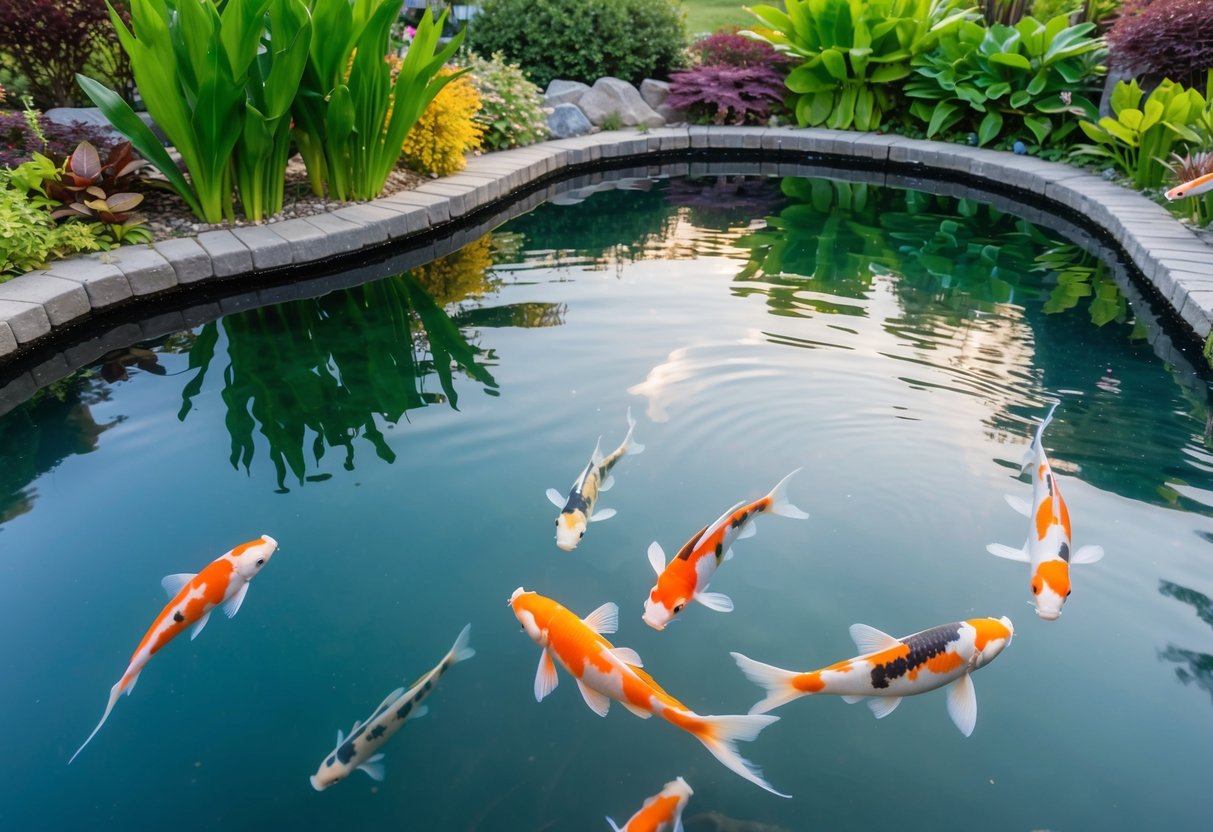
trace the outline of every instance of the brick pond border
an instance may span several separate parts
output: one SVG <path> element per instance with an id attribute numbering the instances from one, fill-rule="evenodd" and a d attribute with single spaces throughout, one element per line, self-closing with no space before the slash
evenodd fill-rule
<path id="1" fill-rule="evenodd" d="M 30 363 L 30 369 L 11 379 L 0 400 L 0 413 L 41 385 L 57 379 L 115 348 L 193 326 L 237 310 L 325 292 L 413 267 L 464 244 L 561 191 L 551 183 L 577 186 L 576 176 L 607 167 L 640 166 L 639 176 L 655 163 L 715 158 L 776 162 L 778 167 L 823 163 L 833 177 L 852 167 L 860 180 L 909 184 L 916 174 L 955 185 L 1009 194 L 1017 213 L 1030 221 L 1066 225 L 1069 236 L 1086 237 L 1086 249 L 1115 248 L 1133 264 L 1168 308 L 1162 311 L 1201 341 L 1213 332 L 1213 246 L 1146 197 L 1071 166 L 1004 152 L 894 136 L 810 128 L 686 127 L 603 132 L 470 158 L 466 170 L 372 202 L 355 204 L 328 213 L 258 226 L 234 228 L 71 258 L 0 284 L 0 369 Z M 82 341 L 78 333 L 97 326 L 107 331 Z M 388 250 L 411 245 L 415 247 L 397 257 Z M 1081 226 L 1097 229 L 1102 240 L 1093 239 Z M 334 266 L 347 270 L 345 278 L 332 276 Z M 74 341 L 61 352 L 54 352 L 55 344 Z M 1164 356 L 1174 348 L 1154 346 Z M 375 259 L 380 267 L 357 262 Z M 1079 223 L 1063 219 L 1068 211 Z M 158 314 L 167 305 L 179 308 Z"/>

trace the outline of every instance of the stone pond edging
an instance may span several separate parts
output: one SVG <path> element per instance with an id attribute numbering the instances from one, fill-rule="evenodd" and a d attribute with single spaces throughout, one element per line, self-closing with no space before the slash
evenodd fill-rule
<path id="1" fill-rule="evenodd" d="M 1146 197 L 1069 165 L 1004 152 L 896 136 L 812 128 L 690 127 L 602 132 L 472 157 L 463 171 L 369 203 L 352 204 L 329 213 L 256 226 L 234 228 L 70 258 L 0 284 L 0 367 L 95 315 L 214 283 L 255 288 L 265 272 L 280 276 L 282 269 L 303 269 L 300 278 L 311 277 L 325 262 L 374 246 L 420 238 L 569 170 L 591 165 L 708 151 L 770 154 L 784 160 L 856 162 L 865 166 L 926 171 L 997 189 L 1010 188 L 1039 199 L 1042 211 L 1060 206 L 1087 218 L 1110 235 L 1194 336 L 1205 340 L 1213 329 L 1213 247 Z"/>

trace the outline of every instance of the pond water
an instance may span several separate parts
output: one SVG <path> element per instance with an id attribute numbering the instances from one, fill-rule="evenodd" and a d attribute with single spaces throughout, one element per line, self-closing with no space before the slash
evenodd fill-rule
<path id="1" fill-rule="evenodd" d="M 979 202 L 824 179 L 711 177 L 629 181 L 541 206 L 444 259 L 377 282 L 239 314 L 109 355 L 0 418 L 0 712 L 6 761 L 0 785 L 0 829 L 389 829 L 584 832 L 624 820 L 676 775 L 695 789 L 684 817 L 687 832 L 843 829 L 1028 830 L 1207 828 L 1213 807 L 1213 441 L 1205 382 L 1153 354 L 1141 317 L 1100 262 L 1059 238 Z M 505 603 L 518 585 L 554 598 L 582 617 L 608 600 L 621 608 L 616 644 L 636 649 L 659 684 L 700 714 L 744 713 L 763 695 L 736 667 L 728 651 L 803 671 L 857 655 L 847 628 L 858 621 L 899 636 L 967 618 L 1009 616 L 1017 627 L 1010 647 L 975 675 L 977 729 L 966 739 L 949 720 L 944 690 L 909 698 L 885 720 L 833 696 L 804 697 L 775 711 L 782 719 L 738 749 L 794 800 L 781 800 L 734 775 L 676 727 L 614 708 L 604 720 L 589 711 L 568 674 L 542 704 L 532 694 L 538 652 Z M 1041 621 L 1029 609 L 1028 567 L 987 555 L 988 543 L 1020 544 L 1027 524 L 1002 499 L 1031 493 L 1018 461 L 1052 400 L 1061 403 L 1044 441 L 1073 517 L 1074 545 L 1103 544 L 1104 560 L 1074 569 L 1074 591 L 1059 621 Z M 219 614 L 195 642 L 181 635 L 148 664 L 138 685 L 69 768 L 137 644 L 163 605 L 162 575 L 197 571 L 226 550 L 264 532 L 281 544 L 232 621 Z M 795 467 L 787 495 L 810 519 L 761 518 L 711 585 L 736 603 L 728 615 L 695 604 L 662 633 L 640 620 L 653 576 L 645 550 L 656 539 L 669 554 L 738 500 L 758 498 Z M 342 730 L 368 715 L 389 691 L 432 668 L 469 621 L 475 657 L 450 669 L 428 700 L 430 711 L 387 743 L 383 783 L 358 773 L 320 794 L 308 782 Z M 549 486 L 565 494 L 600 437 L 607 452 L 623 439 L 629 407 L 645 453 L 621 460 L 599 505 L 618 510 L 567 553 L 554 545 Z"/>

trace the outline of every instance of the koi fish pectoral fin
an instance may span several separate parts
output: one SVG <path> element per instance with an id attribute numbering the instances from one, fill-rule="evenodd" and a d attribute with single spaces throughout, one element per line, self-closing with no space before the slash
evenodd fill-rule
<path id="1" fill-rule="evenodd" d="M 975 727 L 977 715 L 977 704 L 975 690 L 970 674 L 966 673 L 948 687 L 947 696 L 947 707 L 949 715 L 958 729 L 967 737 L 971 735 Z"/>
<path id="2" fill-rule="evenodd" d="M 1020 562 L 1030 562 L 1030 557 L 1025 548 L 1016 549 L 1002 544 L 993 543 L 986 546 L 986 548 L 989 553 L 998 557 Z"/>
<path id="3" fill-rule="evenodd" d="M 409 714 L 407 719 L 411 720 L 419 719 L 429 714 L 429 709 L 427 705 L 424 704 L 416 706 Z"/>
<path id="4" fill-rule="evenodd" d="M 613 602 L 607 602 L 596 609 L 583 619 L 583 623 L 592 630 L 601 635 L 607 635 L 615 633 L 618 629 L 618 606 Z"/>
<path id="5" fill-rule="evenodd" d="M 626 663 L 635 667 L 644 668 L 643 662 L 638 654 L 634 649 L 625 647 L 614 647 L 611 652 L 618 658 Z"/>
<path id="6" fill-rule="evenodd" d="M 841 698 L 846 704 L 855 704 L 868 698 L 864 696 L 852 695 L 842 695 Z"/>
<path id="7" fill-rule="evenodd" d="M 755 536 L 757 533 L 757 528 L 756 524 L 752 522 L 748 522 L 743 527 L 736 539 L 741 540 Z"/>
<path id="8" fill-rule="evenodd" d="M 558 678 L 554 664 L 549 652 L 545 648 L 541 653 L 539 664 L 534 685 L 535 699 L 540 702 L 558 686 Z"/>
<path id="9" fill-rule="evenodd" d="M 577 682 L 578 687 L 588 707 L 601 717 L 607 716 L 610 707 L 611 701 L 608 697 L 598 691 L 594 690 L 578 679 Z"/>
<path id="10" fill-rule="evenodd" d="M 849 630 L 852 640 L 861 654 L 873 653 L 893 648 L 902 645 L 900 640 L 878 629 L 862 623 L 852 624 Z"/>
<path id="11" fill-rule="evenodd" d="M 161 579 L 161 583 L 162 587 L 170 599 L 174 598 L 192 579 L 196 577 L 196 573 L 178 573 L 168 575 Z"/>
<path id="12" fill-rule="evenodd" d="M 1005 494 L 1004 499 L 1011 508 L 1022 516 L 1027 517 L 1031 517 L 1031 508 L 1027 501 L 1017 496 Z"/>
<path id="13" fill-rule="evenodd" d="M 192 627 L 190 633 L 190 640 L 195 640 L 205 627 L 209 620 L 211 614 L 208 610 Z"/>
<path id="14" fill-rule="evenodd" d="M 605 492 L 610 490 L 615 484 L 615 478 L 609 474 L 606 478 L 598 487 L 599 492 Z"/>
<path id="15" fill-rule="evenodd" d="M 385 755 L 382 752 L 369 758 L 365 762 L 358 766 L 358 770 L 360 770 L 367 774 L 371 779 L 377 782 L 382 782 L 385 778 L 385 767 L 382 761 Z"/>
<path id="16" fill-rule="evenodd" d="M 609 519 L 615 516 L 617 513 L 616 509 L 606 508 L 604 509 L 596 509 L 589 518 L 590 522 L 598 522 Z"/>
<path id="17" fill-rule="evenodd" d="M 707 608 L 714 611 L 726 613 L 734 610 L 734 604 L 730 597 L 722 593 L 712 592 L 699 592 L 694 595 L 693 599 Z"/>
<path id="18" fill-rule="evenodd" d="M 648 719 L 653 716 L 652 712 L 643 709 L 637 706 L 631 704 L 625 701 L 621 703 L 625 708 L 638 717 L 642 719 Z"/>
<path id="19" fill-rule="evenodd" d="M 225 615 L 230 619 L 236 615 L 240 608 L 247 594 L 250 584 L 246 581 L 234 595 L 222 604 L 222 609 Z"/>
<path id="20" fill-rule="evenodd" d="M 553 505 L 558 508 L 563 509 L 566 499 L 560 492 L 553 488 L 549 488 L 546 492 L 546 496 Z"/>
<path id="21" fill-rule="evenodd" d="M 1087 545 L 1081 547 L 1071 555 L 1070 561 L 1071 565 L 1080 564 L 1091 564 L 1096 562 L 1103 558 L 1104 554 L 1104 550 L 1102 546 L 1094 545 Z"/>
<path id="22" fill-rule="evenodd" d="M 903 697 L 879 697 L 873 697 L 868 700 L 868 705 L 874 715 L 878 719 L 882 719 L 892 713 L 901 703 Z"/>
<path id="23" fill-rule="evenodd" d="M 611 828 L 612 832 L 624 832 L 624 830 L 616 824 L 616 823 L 611 817 L 607 816 L 606 819 Z"/>
<path id="24" fill-rule="evenodd" d="M 656 540 L 649 545 L 647 552 L 648 558 L 651 565 L 659 577 L 664 570 L 666 565 L 666 557 L 663 549 Z"/>

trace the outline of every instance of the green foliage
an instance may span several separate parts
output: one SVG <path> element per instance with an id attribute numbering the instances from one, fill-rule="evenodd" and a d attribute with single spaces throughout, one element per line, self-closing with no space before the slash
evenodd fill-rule
<path id="1" fill-rule="evenodd" d="M 938 38 L 956 27 L 971 13 L 966 0 L 786 0 L 786 13 L 771 6 L 756 6 L 752 12 L 772 30 L 762 32 L 760 37 L 801 62 L 790 72 L 785 82 L 792 94 L 789 102 L 800 126 L 826 126 L 838 129 L 877 130 L 886 114 L 896 106 L 900 85 L 911 73 L 911 59 L 933 48 Z"/>
<path id="2" fill-rule="evenodd" d="M 592 83 L 600 77 L 614 76 L 638 85 L 645 77 L 666 78 L 670 70 L 681 65 L 686 40 L 682 7 L 674 0 L 484 0 L 480 12 L 470 24 L 469 45 L 473 52 L 483 56 L 500 52 L 507 60 L 519 64 L 534 83 L 544 88 L 556 78 Z"/>
<path id="3" fill-rule="evenodd" d="M 1082 298 L 1090 298 L 1089 311 L 1091 322 L 1099 328 L 1113 321 L 1124 323 L 1128 318 L 1127 300 L 1118 287 L 1107 264 L 1094 255 L 1074 244 L 1063 244 L 1049 249 L 1036 257 L 1036 271 L 1056 273 L 1057 285 L 1051 292 L 1043 308 L 1045 314 L 1057 314 L 1076 307 Z"/>
<path id="4" fill-rule="evenodd" d="M 28 271 L 44 266 L 48 260 L 61 258 L 77 252 L 99 250 L 109 247 L 97 237 L 96 226 L 92 224 L 70 223 L 56 226 L 48 211 L 28 199 L 28 190 L 23 184 L 15 183 L 11 171 L 0 170 L 0 282 Z"/>
<path id="5" fill-rule="evenodd" d="M 1130 177 L 1137 188 L 1154 188 L 1162 183 L 1167 172 L 1165 161 L 1177 142 L 1199 143 L 1200 135 L 1191 127 L 1205 111 L 1206 101 L 1199 93 L 1165 79 L 1146 97 L 1136 80 L 1118 83 L 1112 92 L 1110 104 L 1114 117 L 1099 118 L 1098 122 L 1083 121 L 1080 127 L 1095 144 L 1076 147 L 1076 155 L 1111 160 L 1118 169 Z"/>
<path id="6" fill-rule="evenodd" d="M 1068 25 L 1068 18 L 1060 15 L 1044 23 L 1026 16 L 1013 26 L 995 24 L 987 28 L 968 20 L 940 35 L 936 48 L 913 59 L 915 77 L 905 85 L 905 96 L 915 99 L 909 111 L 927 125 L 928 138 L 954 130 L 977 133 L 980 146 L 999 139 L 1010 141 L 1017 139 L 1042 147 L 1059 144 L 1078 127 L 1078 116 L 1093 120 L 1099 108 L 1086 96 L 1096 91 L 1097 64 L 1104 52 L 1100 40 L 1090 37 L 1094 24 Z"/>
<path id="7" fill-rule="evenodd" d="M 436 77 L 440 68 L 460 48 L 464 30 L 439 50 L 438 40 L 447 16 L 446 10 L 436 21 L 427 9 L 422 18 L 393 85 L 390 66 L 384 57 L 388 53 L 390 32 L 401 8 L 397 0 L 310 0 L 314 25 L 309 54 L 293 109 L 296 142 L 307 166 L 313 192 L 323 195 L 326 184 L 331 198 L 367 200 L 377 197 L 400 157 L 406 135 L 440 90 L 461 73 Z"/>
<path id="8" fill-rule="evenodd" d="M 499 51 L 488 60 L 472 54 L 467 63 L 471 80 L 481 97 L 480 109 L 475 118 L 486 128 L 482 141 L 487 150 L 495 150 L 528 145 L 546 139 L 549 135 L 541 90 L 529 80 L 517 64 L 509 63 Z"/>
<path id="9" fill-rule="evenodd" d="M 622 117 L 618 111 L 611 111 L 604 116 L 602 126 L 603 130 L 608 131 L 619 130 L 622 126 Z"/>
<path id="10" fill-rule="evenodd" d="M 116 244 L 150 242 L 152 238 L 150 231 L 143 227 L 144 218 L 131 212 L 144 200 L 143 195 L 128 190 L 132 176 L 145 163 L 133 157 L 130 142 L 124 142 L 114 147 L 103 161 L 91 143 L 83 141 L 61 166 L 55 166 L 53 173 L 44 173 L 38 191 L 61 206 L 52 212 L 52 219 L 82 219 L 101 223 Z"/>

